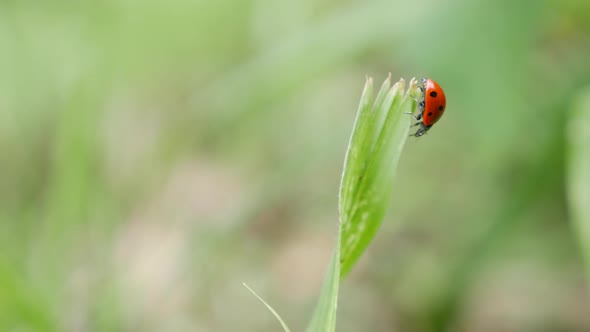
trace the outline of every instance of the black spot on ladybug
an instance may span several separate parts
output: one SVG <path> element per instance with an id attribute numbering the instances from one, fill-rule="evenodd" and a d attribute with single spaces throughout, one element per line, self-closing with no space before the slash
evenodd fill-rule
<path id="1" fill-rule="evenodd" d="M 428 116 L 432 116 L 432 112 L 430 112 L 429 111 Z"/>
<path id="2" fill-rule="evenodd" d="M 439 106 L 438 110 L 439 108 L 439 111 L 443 111 L 444 107 L 445 106 L 440 105 L 442 106 Z"/>
<path id="3" fill-rule="evenodd" d="M 429 95 L 434 98 L 435 97 L 437 97 L 437 93 L 435 91 L 431 91 Z"/>

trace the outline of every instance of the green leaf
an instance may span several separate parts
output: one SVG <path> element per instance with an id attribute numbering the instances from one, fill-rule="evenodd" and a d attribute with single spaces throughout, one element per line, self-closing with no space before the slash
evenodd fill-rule
<path id="1" fill-rule="evenodd" d="M 569 120 L 569 125 L 567 129 L 568 139 L 568 167 L 567 171 L 568 193 L 568 201 L 573 224 L 581 245 L 588 275 L 590 278 L 590 209 L 587 208 L 590 201 L 590 148 L 590 131 L 587 130 L 587 124 L 590 123 L 590 89 L 587 89 L 576 101 L 572 114 Z"/>
<path id="2" fill-rule="evenodd" d="M 244 283 L 242 284 L 256 297 L 263 303 L 276 318 L 278 320 L 282 327 L 285 332 L 290 332 L 289 328 L 288 327 L 277 312 L 265 301 L 253 290 L 246 284 Z"/>
<path id="3" fill-rule="evenodd" d="M 382 86 L 375 103 L 372 108 L 360 108 L 359 113 L 360 124 L 356 123 L 347 154 L 353 157 L 346 159 L 341 188 L 340 202 L 341 240 L 341 265 L 340 274 L 343 278 L 350 270 L 375 235 L 388 207 L 393 189 L 393 181 L 397 165 L 404 145 L 409 133 L 411 117 L 407 113 L 414 110 L 415 105 L 412 98 L 405 94 L 405 81 L 402 79 L 391 87 L 388 78 Z M 416 84 L 414 79 L 409 87 L 412 92 L 416 89 Z M 357 127 L 359 128 L 358 137 L 355 137 Z"/>
<path id="4" fill-rule="evenodd" d="M 416 104 L 411 97 L 417 93 L 416 81 L 411 79 L 409 93 L 404 93 L 405 81 L 401 79 L 391 87 L 390 78 L 386 79 L 377 95 L 375 102 L 371 103 L 373 92 L 373 80 L 368 78 L 364 88 L 346 155 L 341 182 L 339 201 L 340 225 L 336 246 L 314 315 L 308 328 L 308 332 L 334 332 L 336 327 L 336 317 L 339 283 L 364 251 L 374 236 L 386 212 L 393 189 L 392 185 L 396 167 L 409 132 L 411 116 L 403 113 L 415 112 Z"/>

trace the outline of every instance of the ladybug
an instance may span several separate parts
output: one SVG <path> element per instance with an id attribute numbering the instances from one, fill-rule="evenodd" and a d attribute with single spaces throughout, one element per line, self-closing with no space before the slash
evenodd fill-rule
<path id="1" fill-rule="evenodd" d="M 414 118 L 421 121 L 412 126 L 420 126 L 416 132 L 412 136 L 419 137 L 427 133 L 430 129 L 442 116 L 446 107 L 446 98 L 443 90 L 434 80 L 427 78 L 422 78 L 423 87 L 421 87 L 423 94 L 422 100 L 418 101 L 420 114 Z"/>

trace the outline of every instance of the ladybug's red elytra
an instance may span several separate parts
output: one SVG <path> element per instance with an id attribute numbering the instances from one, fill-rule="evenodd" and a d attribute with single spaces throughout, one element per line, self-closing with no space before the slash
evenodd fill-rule
<path id="1" fill-rule="evenodd" d="M 423 87 L 421 88 L 423 92 L 423 98 L 419 102 L 418 107 L 419 105 L 420 114 L 416 116 L 416 120 L 422 120 L 412 126 L 420 126 L 413 136 L 419 137 L 427 133 L 430 129 L 442 116 L 446 107 L 446 98 L 443 90 L 434 80 L 427 78 L 422 78 Z"/>

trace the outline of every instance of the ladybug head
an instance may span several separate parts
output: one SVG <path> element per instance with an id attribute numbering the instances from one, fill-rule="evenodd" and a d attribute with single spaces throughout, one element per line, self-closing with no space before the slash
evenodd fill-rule
<path id="1" fill-rule="evenodd" d="M 422 123 L 420 123 L 420 127 L 419 128 L 415 133 L 416 134 L 410 135 L 413 136 L 418 137 L 422 136 L 427 133 L 432 126 L 433 125 L 427 126 Z"/>

